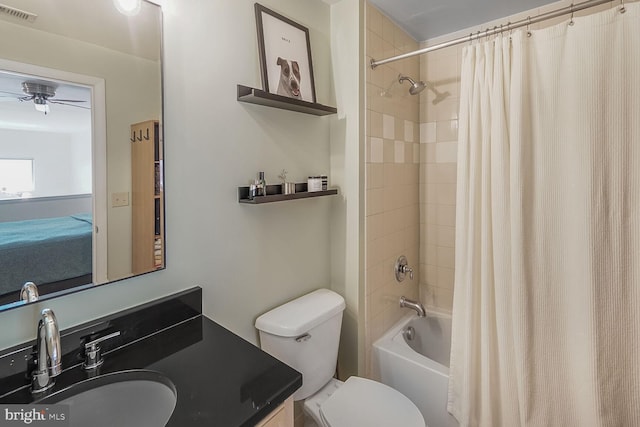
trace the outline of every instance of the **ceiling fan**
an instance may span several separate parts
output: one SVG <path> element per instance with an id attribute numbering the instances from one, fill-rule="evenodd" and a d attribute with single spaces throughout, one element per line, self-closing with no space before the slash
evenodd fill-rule
<path id="1" fill-rule="evenodd" d="M 22 84 L 22 90 L 24 94 L 18 94 L 10 92 L 2 92 L 10 95 L 2 97 L 13 97 L 21 102 L 32 101 L 36 110 L 42 112 L 46 115 L 50 110 L 50 104 L 60 104 L 79 108 L 90 109 L 88 106 L 78 105 L 78 104 L 88 102 L 84 100 L 64 99 L 55 98 L 57 86 L 56 84 L 48 82 L 32 81 L 24 81 Z"/>

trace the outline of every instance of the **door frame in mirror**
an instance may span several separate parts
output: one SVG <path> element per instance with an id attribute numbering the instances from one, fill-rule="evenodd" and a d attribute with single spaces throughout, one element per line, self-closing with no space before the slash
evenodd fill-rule
<path id="1" fill-rule="evenodd" d="M 0 59 L 0 70 L 12 73 L 23 74 L 70 84 L 85 86 L 91 90 L 92 150 L 92 189 L 93 193 L 92 202 L 93 227 L 92 250 L 92 264 L 93 284 L 100 284 L 108 282 L 107 271 L 107 257 L 108 253 L 107 240 L 107 153 L 106 144 L 107 140 L 106 129 L 106 103 L 105 80 L 101 78 L 8 60 Z M 58 296 L 58 292 L 52 295 Z M 0 309 L 10 308 L 6 306 Z M 42 299 L 49 296 L 44 295 Z"/>

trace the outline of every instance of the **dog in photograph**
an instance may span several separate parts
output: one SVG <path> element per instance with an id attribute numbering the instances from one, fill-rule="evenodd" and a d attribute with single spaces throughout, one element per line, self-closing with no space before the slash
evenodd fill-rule
<path id="1" fill-rule="evenodd" d="M 301 81 L 300 69 L 297 61 L 289 60 L 278 57 L 277 64 L 281 67 L 279 84 L 278 85 L 277 94 L 298 99 L 302 99 L 300 91 L 300 79 Z"/>

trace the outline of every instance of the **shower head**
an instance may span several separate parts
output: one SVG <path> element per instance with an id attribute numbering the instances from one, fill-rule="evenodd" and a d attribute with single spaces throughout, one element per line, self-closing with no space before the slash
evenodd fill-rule
<path id="1" fill-rule="evenodd" d="M 417 95 L 427 87 L 423 81 L 416 82 L 408 76 L 404 76 L 400 74 L 398 77 L 398 82 L 401 83 L 406 80 L 410 82 L 411 86 L 408 92 L 412 95 Z"/>
<path id="2" fill-rule="evenodd" d="M 432 82 L 426 81 L 427 82 L 422 81 L 416 82 L 412 79 L 410 77 L 399 74 L 398 77 L 398 82 L 401 83 L 406 80 L 410 82 L 411 86 L 408 92 L 412 95 L 416 95 L 423 91 L 426 87 L 436 95 L 431 104 L 435 105 L 447 98 L 450 94 L 448 91 L 444 92 L 440 92 L 436 90 Z"/>

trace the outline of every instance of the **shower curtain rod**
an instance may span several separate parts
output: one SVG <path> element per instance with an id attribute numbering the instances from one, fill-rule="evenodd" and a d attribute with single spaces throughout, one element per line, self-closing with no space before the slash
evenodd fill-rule
<path id="1" fill-rule="evenodd" d="M 492 29 L 487 28 L 485 31 L 479 31 L 476 33 L 472 33 L 467 36 L 462 37 L 425 48 L 380 60 L 376 60 L 372 59 L 370 63 L 371 68 L 375 69 L 377 66 L 403 59 L 423 54 L 463 43 L 469 42 L 484 37 L 489 37 L 499 33 L 530 25 L 550 19 L 565 15 L 570 14 L 589 8 L 614 1 L 615 0 L 589 0 L 581 3 L 575 4 L 532 17 L 526 18 L 513 23 L 509 22 L 505 25 L 496 26 Z M 624 8 L 624 2 L 621 7 Z"/>

